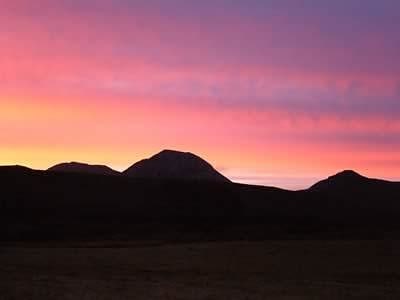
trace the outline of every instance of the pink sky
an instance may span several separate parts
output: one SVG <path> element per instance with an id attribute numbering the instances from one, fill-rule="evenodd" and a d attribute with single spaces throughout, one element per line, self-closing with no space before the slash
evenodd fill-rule
<path id="1" fill-rule="evenodd" d="M 362 7 L 357 5 L 358 1 L 322 1 L 317 6 L 306 0 L 301 7 L 294 1 L 264 1 L 250 0 L 247 5 L 220 0 L 199 2 L 173 0 L 167 3 L 162 1 L 44 1 L 39 5 L 26 1 L 1 1 L 0 26 L 0 164 L 19 164 L 41 169 L 63 161 L 77 161 L 106 164 L 121 171 L 136 161 L 166 148 L 194 152 L 207 160 L 228 177 L 236 181 L 278 186 L 292 189 L 305 188 L 320 179 L 343 169 L 353 169 L 368 176 L 400 180 L 400 61 L 397 56 L 400 49 L 400 3 L 391 1 L 365 1 Z"/>

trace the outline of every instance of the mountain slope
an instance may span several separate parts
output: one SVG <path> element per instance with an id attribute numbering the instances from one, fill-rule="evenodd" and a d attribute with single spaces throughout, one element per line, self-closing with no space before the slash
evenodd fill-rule
<path id="1" fill-rule="evenodd" d="M 304 192 L 303 204 L 304 210 L 307 214 L 325 219 L 355 223 L 359 224 L 364 223 L 384 222 L 386 220 L 392 220 L 397 219 L 400 214 L 400 183 L 368 178 L 361 175 L 353 171 L 346 170 L 319 182 Z"/>
<path id="2" fill-rule="evenodd" d="M 96 174 L 101 175 L 116 175 L 120 174 L 120 173 L 106 166 L 102 165 L 91 165 L 83 163 L 73 162 L 69 162 L 71 163 L 64 163 L 58 164 L 48 169 L 47 171 L 56 172 L 78 173 Z"/>
<path id="3" fill-rule="evenodd" d="M 384 188 L 393 185 L 391 186 L 398 184 L 395 182 L 391 182 L 383 180 L 377 179 L 372 179 L 361 175 L 352 170 L 345 170 L 318 182 L 309 188 L 313 191 L 328 191 L 337 192 L 344 191 L 348 192 L 354 190 L 364 190 L 373 188 L 374 189 Z"/>
<path id="4" fill-rule="evenodd" d="M 381 237 L 392 231 L 400 232 L 400 225 L 398 221 L 400 214 L 400 183 L 369 179 L 351 172 L 342 172 L 315 185 L 312 189 L 300 191 L 287 191 L 269 187 L 254 186 L 206 180 L 165 180 L 159 176 L 148 179 L 138 179 L 125 176 L 97 176 L 92 174 L 72 172 L 55 172 L 39 171 L 21 167 L 0 167 L 1 196 L 0 201 L 0 240 L 47 239 L 71 239 L 75 237 L 96 238 L 112 237 L 126 234 L 130 237 L 153 237 L 155 232 L 169 231 L 178 235 L 187 228 L 206 228 L 203 236 L 208 237 L 216 232 L 215 223 L 224 232 L 236 238 L 262 237 L 269 238 L 274 234 L 286 236 L 303 232 L 322 236 L 337 231 L 363 238 Z M 142 231 L 138 224 L 153 224 L 149 231 Z"/>
<path id="5" fill-rule="evenodd" d="M 201 158 L 191 153 L 171 150 L 164 150 L 150 158 L 139 161 L 123 172 L 124 175 L 135 178 L 167 179 L 177 179 L 200 180 L 223 182 L 230 182 L 229 180 L 217 171 L 207 162 Z"/>

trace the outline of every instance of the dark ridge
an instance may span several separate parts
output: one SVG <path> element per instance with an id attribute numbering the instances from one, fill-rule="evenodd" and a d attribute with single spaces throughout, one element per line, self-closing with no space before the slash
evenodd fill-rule
<path id="1" fill-rule="evenodd" d="M 0 166 L 0 172 L 3 173 L 15 172 L 15 173 L 19 172 L 20 173 L 34 172 L 35 170 L 32 169 L 24 166 L 18 165 L 10 165 L 8 166 Z"/>
<path id="2" fill-rule="evenodd" d="M 227 184 L 209 164 L 193 154 L 168 150 L 136 164 L 143 175 L 132 178 L 128 176 L 95 176 L 86 172 L 55 172 L 39 171 L 17 166 L 0 167 L 1 196 L 0 201 L 0 241 L 49 240 L 98 239 L 137 239 L 144 238 L 164 240 L 178 238 L 189 240 L 196 236 L 206 239 L 241 239 L 302 238 L 336 236 L 350 236 L 354 238 L 384 238 L 389 234 L 398 237 L 400 226 L 398 219 L 400 212 L 400 183 L 367 178 L 352 171 L 343 171 L 318 183 L 308 190 L 298 191 L 286 191 L 275 188 L 231 183 Z M 192 172 L 198 180 L 187 180 L 186 172 Z"/>
<path id="3" fill-rule="evenodd" d="M 71 163 L 64 163 L 58 164 L 48 169 L 47 171 L 54 172 L 76 173 L 85 173 L 89 174 L 106 175 L 119 175 L 120 173 L 112 169 L 107 166 L 101 165 L 91 165 L 83 163 L 73 162 L 69 162 Z"/>
<path id="4" fill-rule="evenodd" d="M 356 178 L 367 178 L 352 170 L 345 170 L 343 171 L 342 171 L 333 176 L 329 176 L 332 177 L 339 177 Z"/>
<path id="5" fill-rule="evenodd" d="M 316 183 L 310 187 L 310 190 L 320 190 L 335 189 L 347 187 L 354 187 L 366 184 L 373 180 L 363 176 L 356 172 L 352 170 L 345 170 Z"/>
<path id="6" fill-rule="evenodd" d="M 123 172 L 124 175 L 135 178 L 167 179 L 205 180 L 207 181 L 230 182 L 229 180 L 213 168 L 208 162 L 196 155 L 189 152 L 183 152 L 171 150 L 164 150 L 148 159 L 146 159 L 139 161 Z"/>

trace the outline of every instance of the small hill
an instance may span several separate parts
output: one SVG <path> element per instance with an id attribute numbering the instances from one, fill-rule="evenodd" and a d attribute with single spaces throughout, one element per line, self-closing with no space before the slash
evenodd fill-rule
<path id="1" fill-rule="evenodd" d="M 33 169 L 24 166 L 18 165 L 8 165 L 6 166 L 0 166 L 0 171 L 3 172 L 11 171 L 18 172 L 26 172 L 33 171 Z"/>
<path id="2" fill-rule="evenodd" d="M 183 152 L 171 150 L 164 150 L 150 158 L 139 161 L 123 172 L 123 174 L 130 177 L 139 178 L 164 179 L 176 179 L 199 180 L 222 182 L 229 182 L 231 181 L 217 171 L 206 161 L 198 156 L 188 152 Z"/>
<path id="3" fill-rule="evenodd" d="M 303 202 L 305 209 L 309 215 L 317 216 L 326 220 L 333 220 L 343 222 L 358 224 L 371 222 L 374 218 L 383 222 L 396 219 L 400 211 L 400 204 L 399 200 L 400 190 L 400 183 L 365 177 L 351 170 L 346 170 L 319 182 L 312 186 L 309 190 L 305 191 Z"/>
<path id="4" fill-rule="evenodd" d="M 4 177 L 17 175 L 32 174 L 39 172 L 37 171 L 32 169 L 24 166 L 16 165 L 11 165 L 9 166 L 0 166 L 0 177 Z"/>
<path id="5" fill-rule="evenodd" d="M 329 190 L 331 189 L 333 190 L 347 188 L 353 188 L 358 186 L 362 186 L 377 180 L 367 178 L 363 176 L 352 170 L 345 170 L 323 180 L 318 182 L 311 187 L 310 190 L 319 191 Z"/>
<path id="6" fill-rule="evenodd" d="M 327 178 L 327 179 L 318 182 L 308 189 L 312 191 L 322 192 L 326 191 L 327 192 L 344 193 L 354 191 L 362 191 L 367 193 L 370 191 L 385 191 L 390 190 L 393 188 L 400 189 L 400 183 L 398 182 L 388 181 L 380 179 L 369 178 L 362 175 L 352 170 L 345 170 Z"/>
<path id="7" fill-rule="evenodd" d="M 107 166 L 101 165 L 91 165 L 83 163 L 73 162 L 69 162 L 71 163 L 64 163 L 58 164 L 48 169 L 47 171 L 54 172 L 80 173 L 90 174 L 105 175 L 119 175 L 120 173 L 112 169 Z"/>

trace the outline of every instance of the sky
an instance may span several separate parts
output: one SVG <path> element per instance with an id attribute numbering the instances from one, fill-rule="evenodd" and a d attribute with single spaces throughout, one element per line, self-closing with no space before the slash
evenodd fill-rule
<path id="1" fill-rule="evenodd" d="M 0 0 L 0 165 L 18 164 L 43 170 L 59 162 L 74 161 L 108 165 L 118 170 L 124 170 L 138 160 L 152 155 L 165 148 L 193 152 L 210 162 L 215 168 L 234 181 L 296 189 L 306 188 L 316 181 L 345 169 L 353 169 L 367 176 L 400 181 L 400 0 L 201 0 L 62 0 L 56 1 Z"/>

